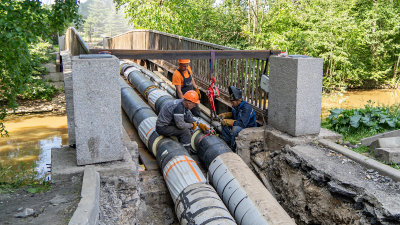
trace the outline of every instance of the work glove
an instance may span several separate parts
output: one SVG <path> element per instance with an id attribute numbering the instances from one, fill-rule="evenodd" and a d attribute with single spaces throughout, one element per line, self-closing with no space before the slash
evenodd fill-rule
<path id="1" fill-rule="evenodd" d="M 199 89 L 197 87 L 195 90 L 199 97 L 200 100 L 201 98 L 201 93 Z"/>
<path id="2" fill-rule="evenodd" d="M 236 120 L 230 119 L 223 119 L 221 124 L 224 126 L 233 126 L 233 125 Z"/>
<path id="3" fill-rule="evenodd" d="M 200 129 L 204 131 L 208 131 L 209 129 L 210 128 L 206 125 L 201 123 L 198 125 Z"/>
<path id="4" fill-rule="evenodd" d="M 230 112 L 225 112 L 227 113 L 222 113 L 218 115 L 218 118 L 224 119 L 228 118 L 232 118 L 233 116 L 234 115 Z"/>
<path id="5" fill-rule="evenodd" d="M 197 127 L 197 123 L 195 122 L 193 122 L 193 125 L 192 130 L 195 130 Z"/>

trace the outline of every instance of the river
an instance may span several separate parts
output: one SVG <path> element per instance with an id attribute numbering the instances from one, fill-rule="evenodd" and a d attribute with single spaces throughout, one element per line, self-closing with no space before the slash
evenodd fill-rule
<path id="1" fill-rule="evenodd" d="M 5 123 L 6 129 L 9 133 L 9 137 L 0 138 L 0 163 L 9 165 L 14 169 L 20 169 L 20 162 L 31 164 L 32 162 L 36 163 L 36 169 L 39 174 L 44 174 L 49 171 L 46 165 L 51 163 L 51 148 L 58 147 L 68 144 L 67 116 L 32 115 L 28 115 L 24 116 L 13 117 L 6 119 Z"/>

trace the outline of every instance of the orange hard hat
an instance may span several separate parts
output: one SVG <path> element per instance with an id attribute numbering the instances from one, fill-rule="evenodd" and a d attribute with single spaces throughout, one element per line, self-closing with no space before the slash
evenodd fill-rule
<path id="1" fill-rule="evenodd" d="M 178 63 L 186 64 L 190 63 L 190 60 L 188 59 L 180 59 L 179 58 Z"/>
<path id="2" fill-rule="evenodd" d="M 198 94 L 193 90 L 189 90 L 191 91 L 187 91 L 184 95 L 183 97 L 185 97 L 183 98 L 194 103 L 198 104 L 200 103 Z"/>

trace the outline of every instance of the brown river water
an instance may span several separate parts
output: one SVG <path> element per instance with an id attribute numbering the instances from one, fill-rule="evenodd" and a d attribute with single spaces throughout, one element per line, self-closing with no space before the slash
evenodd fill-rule
<path id="1" fill-rule="evenodd" d="M 51 148 L 58 147 L 68 144 L 67 116 L 32 115 L 28 115 L 24 116 L 13 117 L 5 121 L 6 130 L 9 132 L 9 137 L 1 138 L 0 136 L 0 163 L 8 165 L 15 169 L 20 168 L 20 161 L 29 164 L 34 162 L 37 164 L 36 169 L 39 174 L 43 174 L 49 171 L 46 164 L 51 164 Z"/>
<path id="2" fill-rule="evenodd" d="M 5 121 L 6 128 L 9 132 L 9 137 L 4 138 L 0 138 L 0 163 L 5 163 L 16 169 L 19 168 L 20 162 L 30 163 L 37 162 L 37 171 L 40 173 L 47 172 L 47 164 L 51 164 L 51 157 L 50 152 L 52 147 L 57 147 L 68 144 L 67 120 L 66 116 L 32 115 L 24 116 L 14 117 Z M 329 109 L 334 108 L 359 108 L 364 106 L 369 99 L 379 105 L 389 105 L 399 103 L 400 90 L 388 89 L 384 90 L 368 90 L 354 91 L 343 93 L 339 93 L 323 96 L 322 101 L 322 109 L 321 118 L 326 118 L 329 114 Z"/>

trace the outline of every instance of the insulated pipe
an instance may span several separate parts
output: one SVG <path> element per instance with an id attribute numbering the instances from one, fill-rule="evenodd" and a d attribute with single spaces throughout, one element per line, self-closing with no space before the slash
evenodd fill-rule
<path id="1" fill-rule="evenodd" d="M 210 178 L 220 197 L 221 197 L 231 213 L 235 218 L 237 223 L 242 225 L 253 224 L 257 225 L 268 224 L 295 224 L 294 222 L 286 212 L 279 204 L 276 200 L 244 162 L 237 154 L 233 153 L 223 140 L 214 135 L 205 135 L 199 130 L 192 135 L 192 146 L 197 152 L 202 161 L 206 164 Z"/>
<path id="2" fill-rule="evenodd" d="M 159 76 L 143 67 L 136 63 L 126 63 L 123 61 L 122 60 L 123 64 L 119 67 L 123 70 L 121 71 L 125 71 L 127 68 L 132 66 L 138 69 L 147 77 L 153 82 L 160 88 L 166 90 L 170 95 L 175 96 L 176 92 L 173 88 L 162 80 Z"/>
<path id="3" fill-rule="evenodd" d="M 134 79 L 135 79 L 138 74 L 132 75 L 130 78 L 129 74 L 134 71 L 138 71 L 132 68 L 140 69 L 139 70 L 146 76 L 151 78 L 148 78 L 156 83 L 159 82 L 159 84 L 163 84 L 163 86 L 172 97 L 175 99 L 175 90 L 173 89 L 161 79 L 158 76 L 158 75 L 135 63 L 127 63 L 124 61 L 120 61 L 120 68 L 121 72 L 129 81 L 132 84 L 136 87 L 136 85 L 129 80 Z M 222 133 L 222 128 L 221 123 L 220 123 L 216 121 L 212 121 L 211 123 L 213 127 L 221 133 Z M 209 126 L 210 117 L 205 114 L 204 112 L 200 111 L 200 116 Z M 159 108 L 155 109 L 157 108 L 151 107 L 158 112 L 159 112 L 164 104 L 161 104 Z M 157 97 L 157 95 L 156 94 L 153 98 Z M 149 87 L 151 86 L 148 82 Z M 153 103 L 154 102 L 156 101 L 153 99 Z M 166 100 L 165 104 L 168 102 Z M 160 87 L 160 85 L 157 86 Z M 168 88 L 164 87 L 165 86 Z"/>
<path id="4" fill-rule="evenodd" d="M 135 86 L 138 90 L 145 98 L 149 103 L 152 108 L 158 113 L 165 104 L 176 99 L 169 94 L 169 93 L 156 87 L 153 82 L 152 82 L 138 69 L 130 64 L 127 64 L 121 61 L 120 71 L 127 79 L 131 84 Z M 193 117 L 196 121 L 196 122 L 205 124 L 209 127 L 209 122 L 199 117 Z M 197 127 L 195 131 L 200 130 Z"/>
<path id="5" fill-rule="evenodd" d="M 206 179 L 203 175 L 200 169 L 181 144 L 169 138 L 164 138 L 155 131 L 155 122 L 157 117 L 153 110 L 148 107 L 129 85 L 120 77 L 122 107 L 137 130 L 141 139 L 156 157 L 157 161 L 162 169 L 164 178 L 173 200 L 175 204 L 175 211 L 181 224 L 202 224 L 207 225 L 226 224 L 231 225 L 236 224 L 235 221 L 213 188 L 213 187 L 206 183 Z"/>

